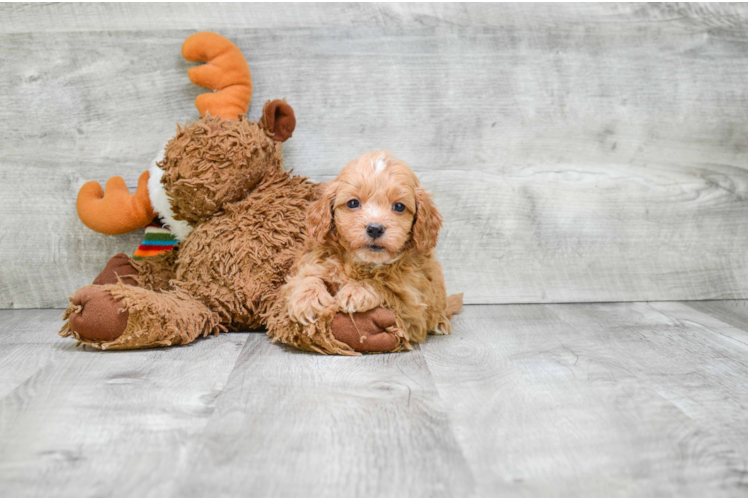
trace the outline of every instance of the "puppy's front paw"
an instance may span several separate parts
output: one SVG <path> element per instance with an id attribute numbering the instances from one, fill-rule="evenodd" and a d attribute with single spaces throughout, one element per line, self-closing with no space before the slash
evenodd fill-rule
<path id="1" fill-rule="evenodd" d="M 288 301 L 288 311 L 290 319 L 303 325 L 308 325 L 314 323 L 322 311 L 334 304 L 335 300 L 329 293 L 321 280 L 310 280 L 298 286 L 291 291 Z"/>
<path id="2" fill-rule="evenodd" d="M 342 287 L 335 297 L 336 300 L 341 310 L 347 313 L 364 312 L 375 308 L 381 305 L 381 299 L 374 289 L 369 285 L 364 283 L 350 282 Z"/>
<path id="3" fill-rule="evenodd" d="M 449 319 L 445 317 L 441 319 L 432 333 L 438 335 L 444 335 L 451 334 L 452 330 L 451 323 Z"/>

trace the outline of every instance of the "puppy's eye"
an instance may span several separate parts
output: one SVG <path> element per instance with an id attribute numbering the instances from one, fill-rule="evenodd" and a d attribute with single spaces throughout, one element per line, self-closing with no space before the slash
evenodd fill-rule
<path id="1" fill-rule="evenodd" d="M 346 205 L 349 209 L 355 209 L 359 207 L 361 205 L 360 204 L 359 200 L 353 199 L 349 201 L 348 201 Z"/>
<path id="2" fill-rule="evenodd" d="M 393 210 L 396 212 L 401 213 L 405 211 L 405 205 L 401 203 L 395 203 L 393 206 Z"/>

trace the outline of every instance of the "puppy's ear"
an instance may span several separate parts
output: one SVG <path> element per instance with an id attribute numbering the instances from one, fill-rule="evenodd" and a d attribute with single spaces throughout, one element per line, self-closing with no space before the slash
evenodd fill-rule
<path id="1" fill-rule="evenodd" d="M 416 249 L 420 252 L 426 252 L 432 250 L 436 247 L 439 231 L 442 226 L 442 217 L 431 199 L 432 195 L 419 186 L 415 188 L 416 198 L 416 210 L 415 221 L 412 230 L 412 236 Z"/>
<path id="2" fill-rule="evenodd" d="M 275 100 L 266 102 L 263 109 L 263 116 L 259 124 L 263 128 L 277 141 L 283 142 L 291 137 L 296 125 L 295 113 L 290 105 L 283 100 L 277 99 Z"/>
<path id="3" fill-rule="evenodd" d="M 312 203 L 308 209 L 306 223 L 307 233 L 312 242 L 317 245 L 323 244 L 326 237 L 332 229 L 333 223 L 333 207 L 335 190 L 334 181 L 322 187 L 322 196 L 316 201 Z"/>

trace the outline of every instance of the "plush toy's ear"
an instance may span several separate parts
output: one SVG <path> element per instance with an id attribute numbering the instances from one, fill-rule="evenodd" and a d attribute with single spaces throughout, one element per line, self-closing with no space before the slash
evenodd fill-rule
<path id="1" fill-rule="evenodd" d="M 283 142 L 291 137 L 296 125 L 296 121 L 294 112 L 291 106 L 283 100 L 277 99 L 265 103 L 263 111 L 263 119 L 260 123 L 276 141 Z"/>
<path id="2" fill-rule="evenodd" d="M 416 210 L 415 221 L 412 230 L 412 237 L 417 250 L 420 252 L 426 252 L 432 250 L 436 247 L 439 231 L 442 226 L 442 217 L 431 199 L 432 195 L 419 186 L 415 189 L 416 195 Z"/>
<path id="3" fill-rule="evenodd" d="M 195 84 L 213 91 L 199 95 L 194 103 L 201 115 L 209 114 L 229 120 L 237 120 L 239 116 L 247 114 L 253 89 L 250 70 L 246 60 L 238 47 L 225 37 L 211 32 L 201 32 L 192 35 L 185 40 L 182 47 L 182 54 L 185 59 L 195 62 L 204 62 L 205 64 L 188 69 L 188 77 Z"/>
<path id="4" fill-rule="evenodd" d="M 333 227 L 333 207 L 335 196 L 335 183 L 331 182 L 323 187 L 322 195 L 318 200 L 311 204 L 308 210 L 306 222 L 307 233 L 309 237 L 315 245 L 321 245 Z"/>

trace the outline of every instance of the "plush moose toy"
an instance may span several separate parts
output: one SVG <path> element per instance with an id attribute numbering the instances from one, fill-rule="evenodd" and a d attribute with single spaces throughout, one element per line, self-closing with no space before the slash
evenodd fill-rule
<path id="1" fill-rule="evenodd" d="M 283 99 L 266 102 L 261 119 L 255 123 L 246 118 L 252 91 L 251 75 L 246 60 L 236 45 L 216 33 L 203 32 L 191 36 L 183 43 L 182 54 L 187 60 L 207 63 L 190 69 L 189 80 L 214 92 L 200 95 L 195 102 L 201 119 L 181 127 L 165 147 L 161 158 L 141 175 L 134 196 L 119 177 L 108 180 L 105 193 L 97 182 L 89 182 L 80 189 L 77 206 L 80 218 L 90 229 L 107 234 L 121 234 L 151 225 L 146 237 L 151 245 L 131 259 L 122 253 L 112 257 L 92 285 L 81 288 L 70 300 L 60 335 L 100 349 L 125 349 L 186 344 L 201 336 L 227 331 L 267 328 L 269 337 L 302 349 L 331 354 L 351 354 L 402 350 L 402 340 L 393 334 L 395 314 L 381 307 L 364 313 L 344 314 L 330 309 L 312 325 L 303 326 L 290 321 L 278 293 L 303 243 L 307 207 L 320 196 L 320 186 L 284 171 L 282 145 L 293 133 L 296 121 L 292 108 Z M 169 231 L 154 229 L 153 220 L 160 220 Z"/>

